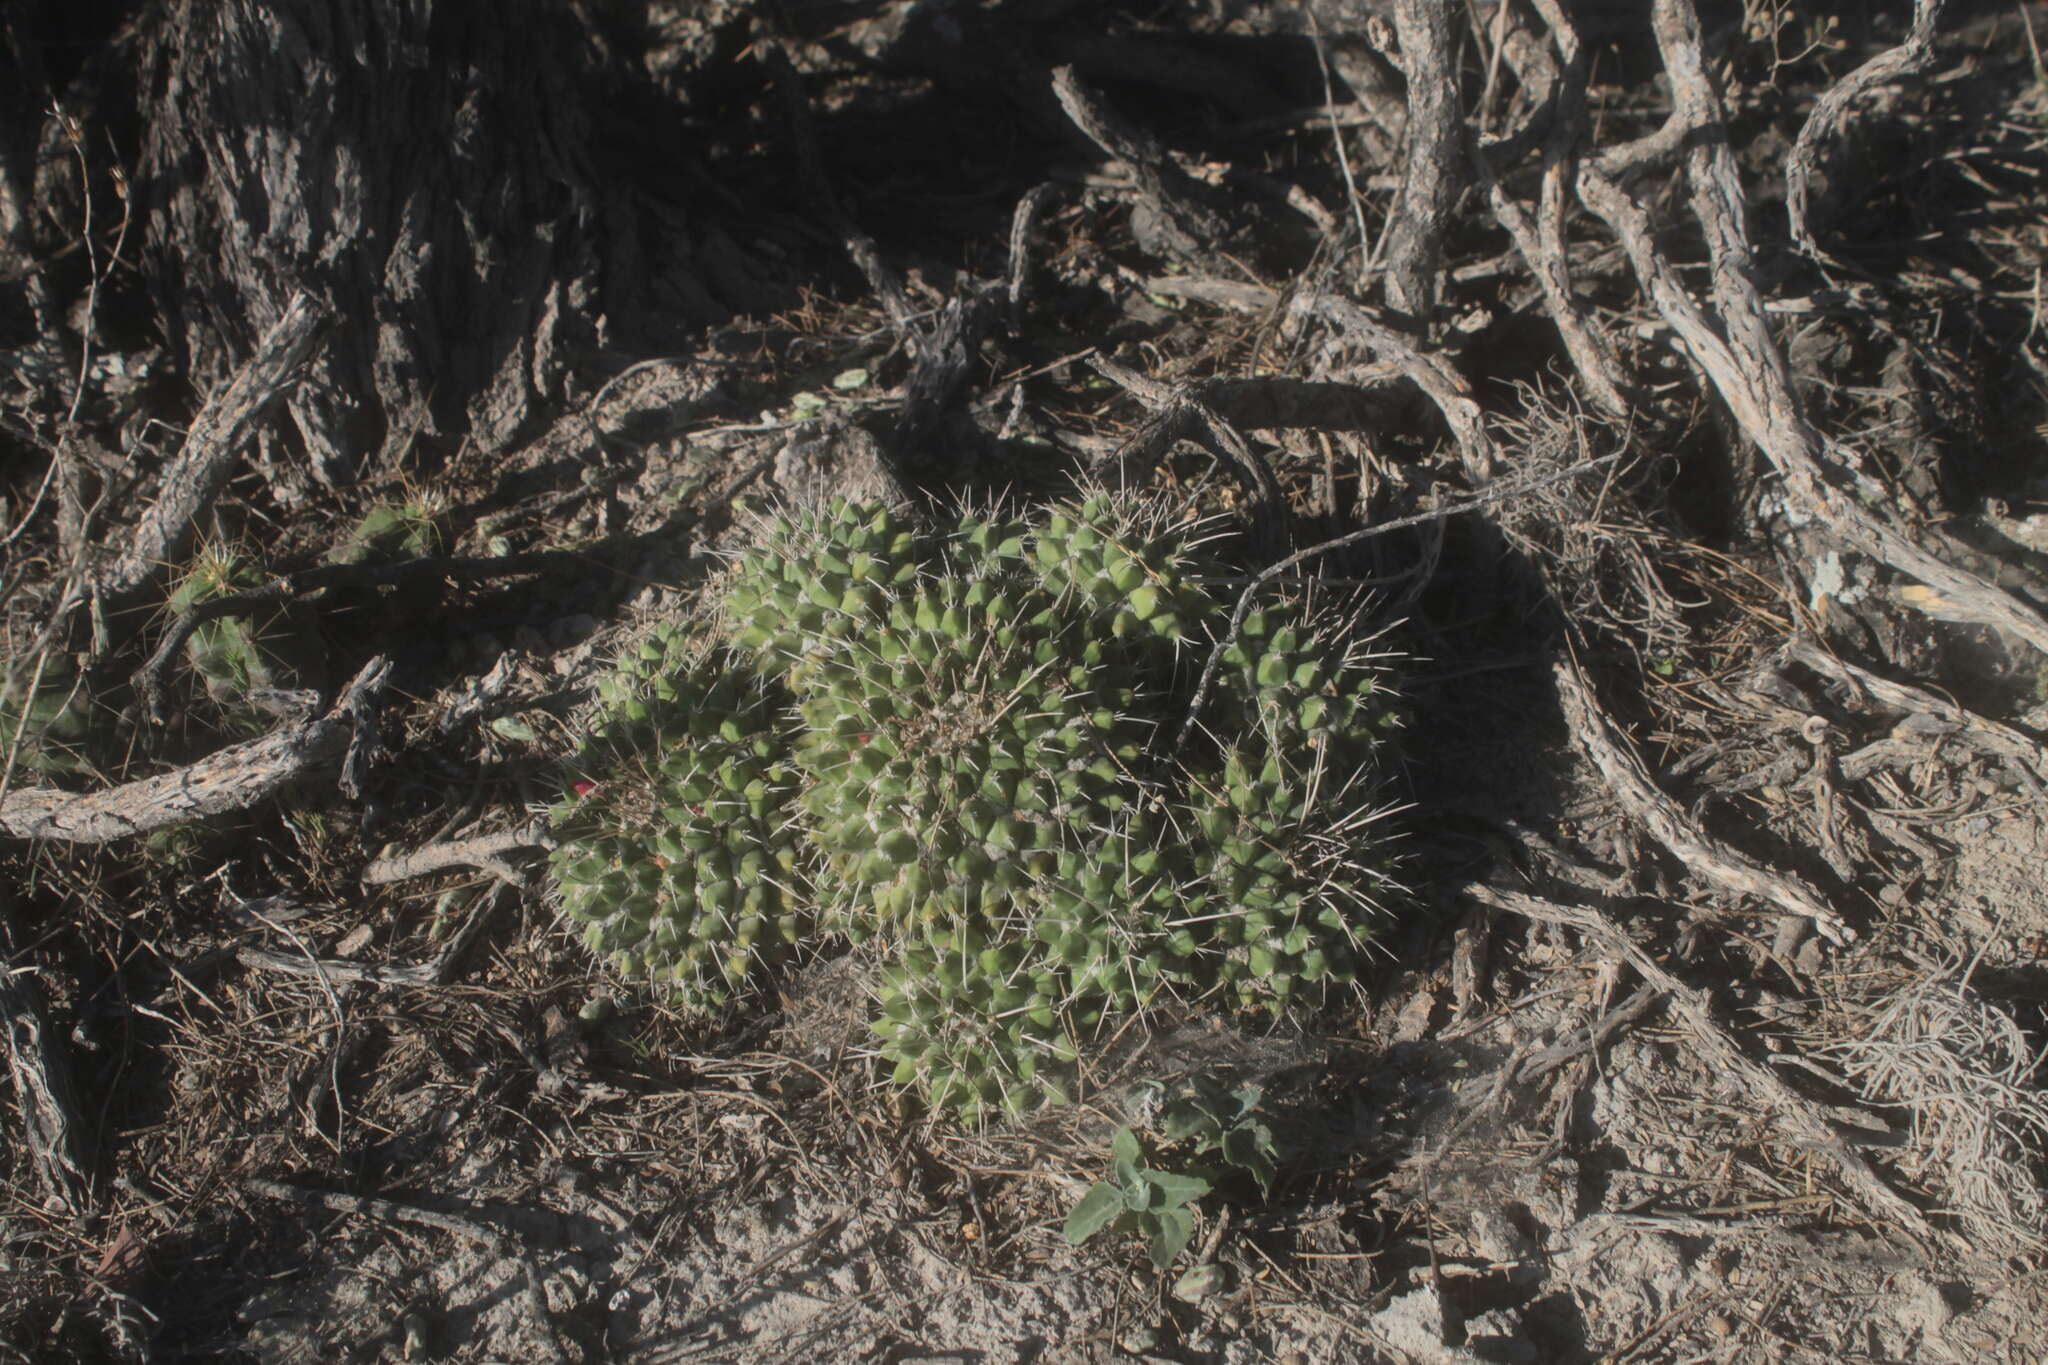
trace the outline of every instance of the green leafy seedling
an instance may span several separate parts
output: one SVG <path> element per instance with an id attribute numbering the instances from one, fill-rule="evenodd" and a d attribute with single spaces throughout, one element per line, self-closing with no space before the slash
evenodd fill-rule
<path id="1" fill-rule="evenodd" d="M 1211 1155 L 1252 1175 L 1263 1193 L 1269 1194 L 1278 1154 L 1270 1127 L 1253 1113 L 1263 1093 L 1257 1085 L 1245 1085 L 1229 1091 L 1207 1078 L 1197 1078 L 1166 1104 L 1160 1119 L 1160 1131 L 1169 1143 L 1190 1142 L 1196 1157 Z"/>
<path id="2" fill-rule="evenodd" d="M 1210 1191 L 1210 1181 L 1197 1175 L 1142 1166 L 1143 1152 L 1138 1137 L 1128 1128 L 1120 1128 L 1113 1141 L 1110 1179 L 1096 1182 L 1069 1215 L 1062 1232 L 1071 1245 L 1080 1245 L 1105 1229 L 1138 1232 L 1146 1236 L 1153 1265 L 1162 1271 L 1168 1268 L 1191 1239 L 1194 1224 L 1192 1204 Z"/>

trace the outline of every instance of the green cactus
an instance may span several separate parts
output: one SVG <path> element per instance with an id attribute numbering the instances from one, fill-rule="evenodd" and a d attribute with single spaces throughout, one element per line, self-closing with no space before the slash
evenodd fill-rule
<path id="1" fill-rule="evenodd" d="M 1291 595 L 1250 614 L 1221 659 L 1220 684 L 1193 745 L 1170 753 L 1197 676 L 1235 604 L 1215 592 L 1197 554 L 1202 529 L 1097 493 L 1036 519 L 969 511 L 923 532 L 887 509 L 844 505 L 778 518 L 734 564 L 721 602 L 723 643 L 657 631 L 601 685 L 598 730 L 578 765 L 580 795 L 557 808 L 556 880 L 567 916 L 622 968 L 668 985 L 686 1006 L 712 1008 L 815 931 L 865 943 L 884 960 L 875 1032 L 894 1079 L 970 1124 L 1069 1096 L 1080 1052 L 1096 1034 L 1168 998 L 1282 1012 L 1348 981 L 1387 874 L 1370 836 L 1383 784 L 1379 754 L 1392 711 L 1375 663 Z"/>
<path id="2" fill-rule="evenodd" d="M 1043 584 L 1054 594 L 1072 594 L 1097 631 L 1106 629 L 1113 638 L 1177 642 L 1206 620 L 1215 606 L 1192 581 L 1198 565 L 1189 528 L 1171 531 L 1146 503 L 1120 502 L 1098 492 L 1077 503 L 1053 510 L 1034 538 L 1033 555 Z"/>
<path id="3" fill-rule="evenodd" d="M 550 862 L 563 909 L 593 950 L 608 956 L 619 973 L 664 986 L 687 1011 L 716 1011 L 760 969 L 785 961 L 812 930 L 805 851 L 791 818 L 798 777 L 788 760 L 788 738 L 765 691 L 727 655 L 674 627 L 656 628 L 620 661 L 600 689 L 596 732 L 576 765 L 570 793 L 552 812 L 559 842 Z"/>
<path id="4" fill-rule="evenodd" d="M 390 563 L 427 557 L 440 552 L 442 539 L 435 500 L 428 497 L 413 497 L 400 502 L 375 504 L 369 508 L 351 530 L 349 536 L 328 554 L 329 562 L 353 564 Z"/>
<path id="5" fill-rule="evenodd" d="M 1063 1026 L 1061 981 L 1021 943 L 994 945 L 977 931 L 962 929 L 904 952 L 899 963 L 884 972 L 879 992 L 880 1017 L 872 1027 L 896 1084 L 921 1090 L 933 1105 L 952 1109 L 969 1126 L 1001 1114 L 1019 1115 L 1044 1103 L 1065 1103 L 1077 1050 Z"/>
<path id="6" fill-rule="evenodd" d="M 250 694 L 264 689 L 283 689 L 315 685 L 321 671 L 322 647 L 311 631 L 293 629 L 274 614 L 264 617 L 229 615 L 201 622 L 187 640 L 183 654 L 232 729 L 250 733 L 264 732 L 274 722 L 250 701 Z M 257 586 L 263 579 L 258 565 L 225 545 L 204 545 L 175 583 L 166 604 L 173 615 L 182 615 L 202 603 Z"/>
<path id="7" fill-rule="evenodd" d="M 87 751 L 90 739 L 91 700 L 68 657 L 53 653 L 37 676 L 34 658 L 0 660 L 0 768 L 19 736 L 20 746 L 14 757 L 15 771 L 45 777 L 76 772 L 88 767 Z M 34 683 L 34 690 L 24 707 L 22 700 Z"/>

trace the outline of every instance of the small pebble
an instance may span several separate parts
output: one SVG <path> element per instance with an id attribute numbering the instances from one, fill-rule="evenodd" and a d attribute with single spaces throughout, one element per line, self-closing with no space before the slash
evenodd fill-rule
<path id="1" fill-rule="evenodd" d="M 1173 1295 L 1184 1302 L 1195 1303 L 1218 1293 L 1226 1292 L 1232 1285 L 1234 1277 L 1229 1267 L 1218 1263 L 1208 1263 L 1189 1270 L 1175 1282 Z"/>
<path id="2" fill-rule="evenodd" d="M 1118 1340 L 1119 1347 L 1129 1354 L 1140 1355 L 1150 1352 L 1158 1345 L 1159 1333 L 1153 1326 L 1137 1326 L 1126 1331 Z"/>
<path id="3" fill-rule="evenodd" d="M 1707 1327 L 1711 1334 L 1717 1337 L 1724 1338 L 1731 1336 L 1734 1331 L 1734 1325 L 1730 1319 L 1721 1315 L 1714 1315 L 1707 1320 Z"/>

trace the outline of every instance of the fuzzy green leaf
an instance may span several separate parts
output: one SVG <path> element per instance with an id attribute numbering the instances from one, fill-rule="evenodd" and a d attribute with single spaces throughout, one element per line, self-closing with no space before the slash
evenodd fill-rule
<path id="1" fill-rule="evenodd" d="M 1178 1172 L 1146 1169 L 1140 1173 L 1143 1180 L 1159 1192 L 1155 1201 L 1160 1207 L 1171 1209 L 1187 1204 L 1207 1194 L 1211 1187 L 1210 1182 L 1203 1178 Z"/>
<path id="2" fill-rule="evenodd" d="M 1071 1212 L 1063 1228 L 1063 1236 L 1072 1245 L 1080 1245 L 1098 1233 L 1126 1209 L 1118 1188 L 1103 1182 L 1097 1182 Z"/>
<path id="3" fill-rule="evenodd" d="M 1191 1212 L 1184 1208 L 1174 1208 L 1155 1215 L 1149 1246 L 1152 1261 L 1156 1269 L 1163 1271 L 1170 1267 L 1191 1238 L 1194 1224 Z"/>

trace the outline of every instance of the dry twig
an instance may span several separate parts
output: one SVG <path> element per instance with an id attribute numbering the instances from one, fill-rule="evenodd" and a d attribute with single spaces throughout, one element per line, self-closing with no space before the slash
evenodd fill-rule
<path id="1" fill-rule="evenodd" d="M 100 591 L 116 601 L 132 595 L 167 566 L 182 559 L 191 545 L 197 521 L 225 485 L 244 446 L 290 386 L 298 368 L 311 354 L 326 312 L 303 293 L 294 298 L 232 381 L 209 400 L 192 424 L 178 456 L 165 472 L 158 500 L 142 517 L 129 550 L 105 570 Z"/>
<path id="2" fill-rule="evenodd" d="M 1436 308 L 1440 286 L 1442 246 L 1460 190 L 1462 121 L 1457 88 L 1457 61 L 1451 35 L 1451 0 L 1394 0 L 1393 19 L 1407 90 L 1406 156 L 1403 188 L 1382 237 L 1388 303 L 1411 320 L 1418 333 L 1426 331 Z"/>
<path id="3" fill-rule="evenodd" d="M 1082 84 L 1071 65 L 1055 68 L 1051 84 L 1062 108 L 1077 127 L 1109 155 L 1130 166 L 1144 198 L 1154 211 L 1160 244 L 1177 257 L 1193 262 L 1203 261 L 1225 246 L 1230 235 L 1227 220 L 1209 204 L 1209 192 L 1178 166 L 1154 137 L 1122 120 L 1102 99 Z"/>
<path id="4" fill-rule="evenodd" d="M 1906 41 L 1864 63 L 1825 93 L 1814 103 L 1787 159 L 1785 169 L 1787 221 L 1793 240 L 1808 253 L 1824 259 L 1826 254 L 1815 237 L 1813 179 L 1819 172 L 1823 143 L 1841 138 L 1847 132 L 1854 104 L 1864 96 L 1890 82 L 1926 72 L 1934 63 L 1934 33 L 1947 0 L 1915 0 L 1913 26 Z"/>
<path id="5" fill-rule="evenodd" d="M 1483 482 L 1495 476 L 1501 464 L 1479 404 L 1471 395 L 1470 385 L 1445 356 L 1418 350 L 1409 338 L 1380 322 L 1355 303 L 1340 298 L 1302 294 L 1291 304 L 1295 315 L 1319 315 L 1329 322 L 1345 340 L 1356 340 L 1416 385 L 1435 404 L 1449 427 L 1468 475 L 1476 482 Z"/>
<path id="6" fill-rule="evenodd" d="M 0 892 L 0 1018 L 6 1030 L 7 1062 L 17 1112 L 25 1131 L 20 1135 L 50 1210 L 79 1215 L 91 1208 L 91 1183 L 84 1122 L 78 1109 L 68 1056 L 61 1035 L 50 1016 L 33 967 L 18 965 L 14 930 L 14 908 Z"/>
<path id="7" fill-rule="evenodd" d="M 524 884 L 521 875 L 502 859 L 501 855 L 520 849 L 554 847 L 544 819 L 520 828 L 431 844 L 406 854 L 382 858 L 372 862 L 361 874 L 365 885 L 388 884 L 458 866 L 477 867 L 490 872 L 501 881 L 515 888 Z"/>
<path id="8" fill-rule="evenodd" d="M 1904 1106 L 1911 1116 L 1910 1148 L 1937 1179 L 1978 1247 L 2002 1258 L 2048 1254 L 2048 1192 L 2036 1174 L 2048 1149 L 2048 1102 L 2039 1085 L 2048 1056 L 2007 1012 L 1976 994 L 1962 977 L 1937 974 L 1870 1002 L 1858 1035 L 1820 1049 L 1835 1058 L 1872 1099 Z"/>
<path id="9" fill-rule="evenodd" d="M 1839 684 L 1868 695 L 1883 706 L 1912 714 L 1933 716 L 1953 727 L 1963 740 L 1985 752 L 2015 764 L 2038 779 L 2048 783 L 2048 754 L 2039 743 L 2017 730 L 1974 713 L 1948 699 L 1920 687 L 1894 682 L 1834 654 L 1812 639 L 1803 635 L 1793 637 L 1779 650 L 1779 659 L 1798 663 Z"/>
<path id="10" fill-rule="evenodd" d="M 1565 718 L 1576 742 L 1607 781 L 1608 788 L 1631 814 L 1686 865 L 1731 891 L 1764 899 L 1811 920 L 1819 932 L 1839 945 L 1854 939 L 1854 930 L 1811 888 L 1790 874 L 1778 873 L 1708 835 L 1656 784 L 1640 758 L 1608 721 L 1589 682 L 1575 661 L 1566 659 L 1555 666 Z"/>
<path id="11" fill-rule="evenodd" d="M 1706 1061 L 1748 1091 L 1756 1100 L 1787 1117 L 1800 1141 L 1830 1156 L 1869 1211 L 1897 1222 L 1931 1245 L 1943 1240 L 1922 1213 L 1895 1191 L 1843 1140 L 1826 1108 L 1793 1090 L 1780 1076 L 1748 1056 L 1713 1016 L 1705 996 L 1677 978 L 1597 908 L 1566 905 L 1525 893 L 1474 884 L 1464 891 L 1483 904 L 1531 919 L 1572 928 L 1593 938 L 1607 952 L 1625 959 L 1643 980 L 1663 992 L 1699 1047 Z"/>
<path id="12" fill-rule="evenodd" d="M 379 657 L 366 664 L 326 714 L 253 741 L 228 747 L 196 763 L 104 791 L 81 794 L 49 789 L 17 790 L 0 800 L 0 832 L 18 838 L 100 843 L 207 816 L 254 806 L 317 766 L 345 754 L 356 731 L 359 711 L 379 693 L 390 672 L 390 662 Z"/>
<path id="13" fill-rule="evenodd" d="M 1744 431 L 1773 464 L 1794 504 L 1820 520 L 1846 545 L 1914 578 L 1931 590 L 1921 604 L 1950 618 L 1997 627 L 2048 653 L 2048 619 L 2006 591 L 1924 549 L 1844 488 L 1824 457 L 1827 443 L 1802 414 L 1783 355 L 1768 326 L 1744 225 L 1745 200 L 1726 133 L 1721 104 L 1707 74 L 1699 23 L 1690 0 L 1655 0 L 1655 29 L 1676 98 L 1672 124 L 1687 141 L 1693 212 L 1709 244 L 1718 324 L 1699 305 L 1656 243 L 1647 213 L 1617 184 L 1601 161 L 1580 167 L 1580 199 L 1617 234 L 1646 293 L 1720 394 Z"/>
<path id="14" fill-rule="evenodd" d="M 250 947 L 237 949 L 237 960 L 252 968 L 289 975 L 310 976 L 325 982 L 342 981 L 381 986 L 389 985 L 420 988 L 448 985 L 461 961 L 480 936 L 496 897 L 488 895 L 476 906 L 439 954 L 422 965 L 398 967 L 353 962 L 342 959 L 313 957 L 308 951 L 295 955 Z"/>

